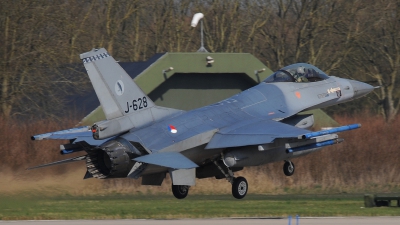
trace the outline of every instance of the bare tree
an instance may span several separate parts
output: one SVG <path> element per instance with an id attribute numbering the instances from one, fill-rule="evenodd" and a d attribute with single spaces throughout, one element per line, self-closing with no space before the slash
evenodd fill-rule
<path id="1" fill-rule="evenodd" d="M 7 1 L 1 1 L 1 17 L 0 29 L 2 30 L 0 40 L 4 44 L 1 49 L 3 58 L 0 69 L 1 93 L 0 101 L 1 107 L 1 112 L 4 117 L 23 114 L 32 113 L 38 111 L 51 114 L 53 111 L 61 108 L 63 101 L 61 96 L 66 94 L 79 84 L 82 80 L 78 79 L 71 81 L 66 75 L 58 73 L 56 69 L 61 63 L 68 62 L 68 53 L 64 55 L 65 39 L 62 34 L 60 19 L 57 14 L 58 10 L 62 2 L 56 2 L 43 0 L 39 1 L 32 1 L 20 0 L 11 2 Z"/>
<path id="2" fill-rule="evenodd" d="M 399 96 L 400 98 L 400 91 L 396 88 L 399 84 L 398 76 L 400 76 L 400 17 L 400 2 L 394 0 L 390 1 L 368 1 L 368 7 L 359 16 L 365 21 L 360 25 L 366 32 L 357 39 L 358 49 L 358 54 L 356 63 L 359 68 L 363 68 L 364 75 L 377 82 L 382 87 L 375 93 L 381 108 L 381 113 L 387 121 L 392 121 L 397 115 L 400 105 Z"/>
<path id="3" fill-rule="evenodd" d="M 383 87 L 375 93 L 383 115 L 389 122 L 396 116 L 400 107 L 397 75 L 399 71 L 399 3 L 394 0 L 383 1 L 361 0 L 247 0 L 243 1 L 219 0 L 163 0 L 159 1 L 133 0 L 116 1 L 112 0 L 90 1 L 66 0 L 53 1 L 49 0 L 17 0 L 0 2 L 0 52 L 2 59 L 0 66 L 0 79 L 1 85 L 0 102 L 2 115 L 6 117 L 17 114 L 22 114 L 39 110 L 51 113 L 64 103 L 65 97 L 71 93 L 82 92 L 91 87 L 85 74 L 73 75 L 64 70 L 75 71 L 74 63 L 80 63 L 79 53 L 98 47 L 106 47 L 118 60 L 125 61 L 145 60 L 157 52 L 195 52 L 199 47 L 199 28 L 190 28 L 190 20 L 196 12 L 204 12 L 205 46 L 210 52 L 250 52 L 274 70 L 295 62 L 306 62 L 316 65 L 330 74 L 364 80 L 373 80 Z M 373 101 L 369 101 L 366 107 L 376 107 Z"/>

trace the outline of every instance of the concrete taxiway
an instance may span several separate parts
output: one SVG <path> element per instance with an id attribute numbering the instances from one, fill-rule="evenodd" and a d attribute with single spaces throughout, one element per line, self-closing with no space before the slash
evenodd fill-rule
<path id="1" fill-rule="evenodd" d="M 253 225 L 285 225 L 289 224 L 288 218 L 229 218 L 225 219 L 190 219 L 168 220 L 142 220 L 138 219 L 130 220 L 43 220 L 21 221 L 0 221 L 1 225 L 51 225 L 107 225 L 111 224 L 116 225 L 133 225 L 131 224 L 140 225 L 188 225 L 186 224 L 195 225 L 213 224 L 224 225 L 240 225 L 244 224 Z M 303 218 L 299 218 L 299 224 L 304 225 L 335 225 L 340 224 L 363 225 L 374 225 L 379 224 L 392 225 L 396 225 L 400 224 L 400 216 L 398 217 L 345 217 Z M 291 222 L 292 225 L 296 225 L 296 220 L 294 217 Z"/>

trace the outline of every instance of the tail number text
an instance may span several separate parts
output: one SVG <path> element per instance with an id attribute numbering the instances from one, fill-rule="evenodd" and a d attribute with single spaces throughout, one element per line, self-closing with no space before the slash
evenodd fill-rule
<path id="1" fill-rule="evenodd" d="M 132 101 L 131 104 L 128 101 L 127 104 L 127 110 L 126 108 L 125 113 L 129 113 L 131 109 L 134 111 L 140 110 L 147 107 L 148 106 L 147 102 L 147 98 L 145 97 L 141 97 L 143 98 L 139 98 Z"/>

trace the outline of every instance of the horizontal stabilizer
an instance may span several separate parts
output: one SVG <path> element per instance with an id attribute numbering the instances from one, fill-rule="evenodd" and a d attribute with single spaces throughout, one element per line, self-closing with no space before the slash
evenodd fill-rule
<path id="1" fill-rule="evenodd" d="M 189 169 L 198 167 L 198 165 L 193 162 L 189 159 L 181 154 L 182 153 L 174 152 L 165 152 L 161 153 L 156 153 L 143 156 L 135 158 L 134 160 L 140 162 L 156 165 L 175 169 Z"/>
<path id="2" fill-rule="evenodd" d="M 35 135 L 30 138 L 33 140 L 74 140 L 74 143 L 81 142 L 83 141 L 90 145 L 94 146 L 98 146 L 111 138 L 109 138 L 101 140 L 96 140 L 93 138 L 93 134 L 89 126 L 83 126 L 81 127 L 73 128 L 65 130 L 58 131 L 41 134 Z"/>
<path id="3" fill-rule="evenodd" d="M 54 139 L 66 139 L 64 140 L 74 139 L 78 136 L 92 136 L 92 134 L 90 131 L 90 127 L 88 126 L 82 126 L 84 127 L 79 127 L 70 129 L 52 132 L 36 135 L 32 136 L 31 139 L 34 140 Z"/>
<path id="4" fill-rule="evenodd" d="M 29 168 L 27 168 L 27 170 L 38 169 L 36 168 L 41 168 L 49 166 L 57 165 L 62 164 L 73 162 L 84 160 L 86 159 L 86 155 L 82 156 L 80 156 L 72 158 L 66 159 L 59 161 L 53 162 L 46 164 L 41 165 Z"/>

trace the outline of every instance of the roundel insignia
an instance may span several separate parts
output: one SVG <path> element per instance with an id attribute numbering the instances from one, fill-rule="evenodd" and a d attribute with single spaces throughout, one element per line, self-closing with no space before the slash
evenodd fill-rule
<path id="1" fill-rule="evenodd" d="M 121 80 L 117 80 L 117 82 L 115 84 L 115 93 L 119 96 L 121 96 L 124 92 L 124 85 L 122 81 Z"/>
<path id="2" fill-rule="evenodd" d="M 171 133 L 177 133 L 177 129 L 172 125 L 168 125 L 168 128 Z"/>

